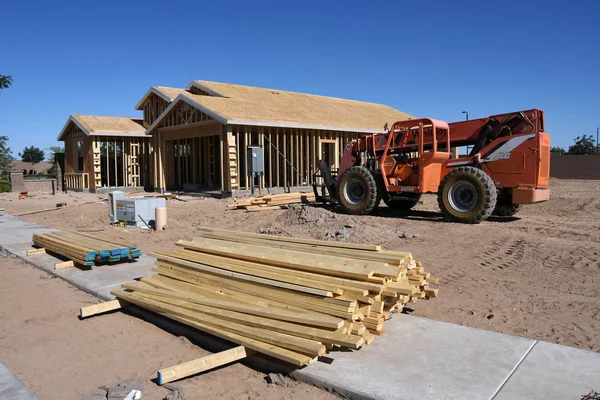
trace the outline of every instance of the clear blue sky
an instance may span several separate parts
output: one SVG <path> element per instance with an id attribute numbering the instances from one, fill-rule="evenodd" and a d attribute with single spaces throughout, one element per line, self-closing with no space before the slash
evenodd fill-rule
<path id="1" fill-rule="evenodd" d="M 343 1 L 227 1 L 213 2 L 191 1 L 120 1 L 34 2 L 25 0 L 3 2 L 0 18 L 0 74 L 14 76 L 14 86 L 0 92 L 0 135 L 8 135 L 14 155 L 28 145 L 43 147 L 56 144 L 56 137 L 71 113 L 137 116 L 134 106 L 151 85 L 183 87 L 195 79 L 244 84 L 383 103 L 417 116 L 429 116 L 450 121 L 461 120 L 466 109 L 472 118 L 529 108 L 546 110 L 547 131 L 552 134 L 552 145 L 569 146 L 576 135 L 595 133 L 600 124 L 600 1 L 393 1 L 387 2 Z"/>

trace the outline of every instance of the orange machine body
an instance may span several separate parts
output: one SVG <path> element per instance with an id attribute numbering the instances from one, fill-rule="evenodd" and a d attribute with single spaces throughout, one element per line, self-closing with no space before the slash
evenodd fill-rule
<path id="1" fill-rule="evenodd" d="M 473 166 L 481 169 L 491 177 L 498 189 L 510 189 L 513 204 L 526 204 L 544 201 L 549 199 L 550 151 L 550 135 L 544 132 L 544 113 L 534 109 L 473 120 L 450 123 L 429 118 L 413 119 L 394 123 L 388 132 L 370 135 L 347 144 L 338 173 L 338 177 L 347 169 L 357 164 L 357 160 L 376 162 L 376 171 L 381 173 L 386 191 L 390 193 L 436 193 L 443 178 L 451 169 L 463 166 Z M 452 159 L 450 148 L 459 146 L 472 146 L 476 149 L 467 156 Z"/>

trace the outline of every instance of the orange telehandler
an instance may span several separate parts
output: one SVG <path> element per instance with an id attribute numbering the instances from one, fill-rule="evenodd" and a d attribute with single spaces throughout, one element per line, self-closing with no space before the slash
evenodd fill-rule
<path id="1" fill-rule="evenodd" d="M 412 119 L 395 122 L 387 132 L 367 136 L 346 144 L 336 179 L 326 163 L 321 160 L 318 172 L 312 177 L 317 200 L 336 202 L 347 212 L 353 214 L 369 214 L 383 201 L 391 208 L 408 210 L 416 205 L 423 193 L 437 193 L 439 207 L 446 218 L 462 223 L 480 223 L 490 215 L 511 216 L 518 212 L 521 205 L 549 200 L 550 136 L 544 132 L 544 112 L 534 109 L 447 124 L 449 123 L 429 118 Z M 451 159 L 451 147 L 473 146 L 468 156 Z M 318 177 L 325 181 L 319 192 Z"/>

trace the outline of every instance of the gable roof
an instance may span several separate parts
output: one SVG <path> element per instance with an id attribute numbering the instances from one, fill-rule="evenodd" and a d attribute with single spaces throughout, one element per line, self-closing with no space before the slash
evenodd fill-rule
<path id="1" fill-rule="evenodd" d="M 230 84 L 204 81 L 192 81 L 188 86 L 188 90 L 195 87 L 210 95 L 198 95 L 183 91 L 173 100 L 170 105 L 148 129 L 148 133 L 155 129 L 174 106 L 181 102 L 185 102 L 199 109 L 224 124 L 284 127 L 372 133 L 381 132 L 385 123 L 391 124 L 397 121 L 412 118 L 409 114 L 399 111 L 385 105 L 316 95 Z"/>
<path id="2" fill-rule="evenodd" d="M 155 94 L 170 103 L 182 92 L 186 92 L 186 89 L 160 86 L 152 86 L 145 94 L 140 101 L 136 104 L 135 109 L 138 110 L 142 110 L 145 103 L 152 94 Z"/>
<path id="3" fill-rule="evenodd" d="M 73 114 L 69 118 L 58 136 L 58 141 L 64 140 L 63 136 L 72 122 L 78 127 L 88 136 L 145 136 L 145 128 L 141 125 L 142 119 L 137 118 L 106 116 L 97 116 Z"/>

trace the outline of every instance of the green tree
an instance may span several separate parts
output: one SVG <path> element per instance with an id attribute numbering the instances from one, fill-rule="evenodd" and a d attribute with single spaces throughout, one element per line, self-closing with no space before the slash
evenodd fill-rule
<path id="1" fill-rule="evenodd" d="M 0 177 L 6 177 L 9 172 L 11 167 L 11 163 L 13 159 L 11 150 L 8 146 L 8 136 L 0 136 Z"/>
<path id="2" fill-rule="evenodd" d="M 12 85 L 13 81 L 13 80 L 12 76 L 10 76 L 0 75 L 0 89 L 5 89 Z"/>
<path id="3" fill-rule="evenodd" d="M 566 152 L 567 151 L 563 148 L 558 146 L 555 146 L 551 148 L 551 152 L 554 153 L 565 154 Z"/>
<path id="4" fill-rule="evenodd" d="M 567 154 L 574 155 L 586 155 L 597 154 L 597 148 L 595 143 L 595 139 L 590 135 L 589 136 L 585 134 L 581 137 L 574 138 L 575 144 L 569 147 Z"/>
<path id="5" fill-rule="evenodd" d="M 47 161 L 53 164 L 55 163 L 55 154 L 58 153 L 64 153 L 64 147 L 62 146 L 49 146 L 49 147 L 45 149 L 45 150 L 49 152 L 49 153 L 47 157 Z"/>
<path id="6" fill-rule="evenodd" d="M 19 155 L 24 162 L 28 162 L 34 164 L 38 163 L 44 160 L 45 156 L 44 151 L 41 149 L 32 145 L 29 147 L 25 147 L 22 153 L 19 153 Z"/>

